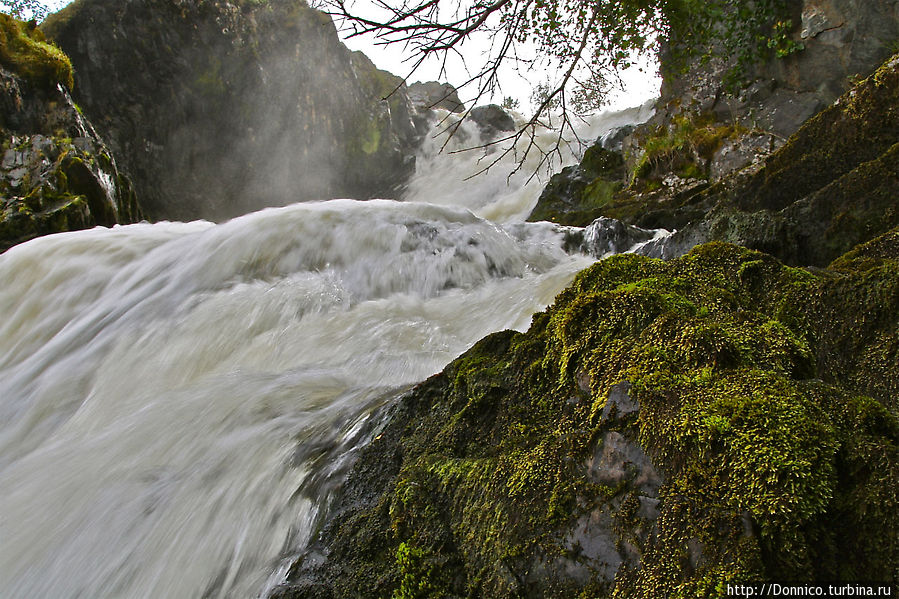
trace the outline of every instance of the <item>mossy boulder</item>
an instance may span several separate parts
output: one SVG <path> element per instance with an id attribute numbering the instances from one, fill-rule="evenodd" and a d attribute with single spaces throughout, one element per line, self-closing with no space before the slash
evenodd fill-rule
<path id="1" fill-rule="evenodd" d="M 43 42 L 40 32 L 30 25 L 0 14 L 0 103 L 0 251 L 40 235 L 93 227 L 136 222 L 143 217 L 129 179 L 119 172 L 109 150 L 72 100 L 67 89 L 72 85 L 69 61 L 58 49 Z M 11 58 L 10 51 L 19 52 Z"/>
<path id="2" fill-rule="evenodd" d="M 684 257 L 667 262 L 629 255 L 611 257 L 584 271 L 524 333 L 504 332 L 490 336 L 395 404 L 385 428 L 360 456 L 329 522 L 319 539 L 297 563 L 276 597 L 724 597 L 727 583 L 770 580 L 894 580 L 899 567 L 899 422 L 895 397 L 899 374 L 896 314 L 899 309 L 899 232 L 895 231 L 818 272 L 791 268 L 768 255 L 718 242 L 701 246 Z"/>
<path id="3" fill-rule="evenodd" d="M 625 186 L 626 176 L 623 157 L 621 153 L 606 149 L 598 141 L 586 150 L 581 161 L 578 165 L 566 167 L 559 173 L 552 176 L 528 218 L 529 221 L 549 221 L 572 226 L 585 226 L 601 215 L 602 208 L 611 201 L 615 194 Z"/>
<path id="4" fill-rule="evenodd" d="M 375 67 L 367 58 L 344 47 L 330 18 L 300 0 L 236 1 L 230 0 L 134 0 L 79 0 L 43 22 L 42 28 L 71 58 L 77 72 L 76 100 L 97 126 L 132 179 L 150 217 L 185 220 L 197 218 L 223 219 L 267 206 L 338 197 L 394 197 L 414 168 L 414 152 L 420 139 L 402 80 Z"/>

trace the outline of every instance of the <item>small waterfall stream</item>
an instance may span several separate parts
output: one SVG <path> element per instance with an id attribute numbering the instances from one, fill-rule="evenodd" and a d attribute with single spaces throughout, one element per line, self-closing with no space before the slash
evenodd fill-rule
<path id="1" fill-rule="evenodd" d="M 41 237 L 0 255 L 0 534 L 0 598 L 128 598 L 257 597 L 273 582 L 281 559 L 303 547 L 315 529 L 359 445 L 377 429 L 379 408 L 450 361 L 488 333 L 507 328 L 526 329 L 532 314 L 547 305 L 591 259 L 562 251 L 563 233 L 549 223 L 520 224 L 539 196 L 539 181 L 506 180 L 510 168 L 499 165 L 482 179 L 463 180 L 479 168 L 476 155 L 424 155 L 404 202 L 338 200 L 268 209 L 216 225 L 208 222 L 142 224 Z M 634 115 L 610 115 L 592 124 L 592 137 Z"/>

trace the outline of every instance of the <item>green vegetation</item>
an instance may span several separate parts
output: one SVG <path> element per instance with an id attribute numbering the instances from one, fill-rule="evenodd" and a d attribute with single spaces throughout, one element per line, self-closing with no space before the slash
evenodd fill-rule
<path id="1" fill-rule="evenodd" d="M 45 41 L 43 34 L 33 23 L 25 23 L 5 14 L 0 13 L 0 64 L 9 69 L 29 82 L 39 87 L 52 87 L 59 83 L 71 90 L 74 85 L 72 66 L 67 56 L 57 47 Z"/>
<path id="2" fill-rule="evenodd" d="M 42 19 L 48 14 L 49 10 L 45 3 L 38 0 L 0 0 L 0 11 L 21 20 L 32 19 L 38 21 Z"/>
<path id="3" fill-rule="evenodd" d="M 119 173 L 115 179 L 116 198 L 109 198 L 98 173 L 116 174 L 112 162 L 105 150 L 95 153 L 82 146 L 77 148 L 69 138 L 60 137 L 49 139 L 42 136 L 25 136 L 13 147 L 8 140 L 1 150 L 12 150 L 21 157 L 21 166 L 15 166 L 0 173 L 0 196 L 7 199 L 0 212 L 0 252 L 13 245 L 41 235 L 87 228 L 97 225 L 110 226 L 118 222 L 134 222 L 142 216 L 129 180 Z M 13 177 L 13 171 L 24 170 Z"/>
<path id="4" fill-rule="evenodd" d="M 631 178 L 634 183 L 645 186 L 665 175 L 674 174 L 685 179 L 708 179 L 708 163 L 727 138 L 735 138 L 745 133 L 745 129 L 737 125 L 720 124 L 712 117 L 692 117 L 681 115 L 674 118 L 667 127 L 660 126 L 641 143 L 643 152 L 637 161 Z"/>
<path id="5" fill-rule="evenodd" d="M 424 57 L 453 53 L 476 31 L 489 32 L 495 42 L 492 48 L 472 70 L 472 84 L 482 94 L 495 88 L 500 65 L 516 56 L 517 45 L 527 43 L 536 48 L 537 54 L 558 70 L 556 75 L 534 93 L 535 118 L 557 106 L 591 108 L 601 104 L 616 78 L 614 74 L 630 66 L 635 55 L 656 52 L 664 43 L 673 59 L 668 63 L 685 67 L 698 58 L 721 57 L 727 60 L 734 55 L 733 79 L 747 79 L 757 62 L 771 57 L 784 57 L 801 48 L 793 39 L 791 4 L 780 0 L 757 0 L 751 3 L 737 3 L 726 0 L 630 0 L 615 2 L 573 3 L 554 0 L 494 0 L 465 7 L 459 2 L 450 4 L 456 8 L 436 11 L 427 3 L 388 2 L 383 5 L 385 17 L 380 21 L 363 9 L 338 0 L 325 0 L 325 6 L 358 30 L 371 32 L 384 43 L 400 43 Z"/>

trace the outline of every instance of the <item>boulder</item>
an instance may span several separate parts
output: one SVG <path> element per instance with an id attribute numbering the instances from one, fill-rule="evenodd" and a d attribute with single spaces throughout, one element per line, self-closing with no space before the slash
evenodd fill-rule
<path id="1" fill-rule="evenodd" d="M 457 90 L 451 84 L 433 81 L 423 83 L 419 81 L 408 86 L 408 96 L 413 107 L 420 112 L 424 112 L 434 109 L 444 109 L 453 113 L 461 113 L 465 111 L 465 107 L 459 98 Z"/>
<path id="2" fill-rule="evenodd" d="M 585 226 L 596 218 L 595 212 L 610 201 L 616 192 L 624 187 L 626 176 L 623 157 L 620 153 L 604 148 L 602 140 L 589 147 L 579 165 L 566 167 L 559 173 L 552 176 L 540 196 L 527 220 L 538 221 L 546 220 L 566 225 L 577 226 Z"/>
<path id="3" fill-rule="evenodd" d="M 482 139 L 489 140 L 494 139 L 503 134 L 514 132 L 516 128 L 514 120 L 508 112 L 498 105 L 493 104 L 473 108 L 468 115 L 469 119 L 477 124 L 481 133 Z"/>

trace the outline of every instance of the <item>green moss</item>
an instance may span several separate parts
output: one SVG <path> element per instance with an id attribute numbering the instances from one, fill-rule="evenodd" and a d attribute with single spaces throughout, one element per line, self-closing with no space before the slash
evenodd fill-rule
<path id="1" fill-rule="evenodd" d="M 226 92 L 226 85 L 222 76 L 222 68 L 221 59 L 213 55 L 209 61 L 209 66 L 195 79 L 195 86 L 199 92 L 206 96 L 223 96 Z"/>
<path id="2" fill-rule="evenodd" d="M 625 184 L 624 163 L 622 156 L 618 153 L 607 150 L 597 143 L 587 149 L 579 165 L 575 167 L 567 167 L 560 173 L 552 177 L 540 197 L 538 202 L 528 219 L 532 221 L 544 220 L 572 226 L 585 226 L 601 215 L 601 210 L 614 199 Z"/>
<path id="3" fill-rule="evenodd" d="M 373 154 L 380 148 L 381 128 L 377 121 L 373 120 L 369 122 L 369 126 L 366 133 L 361 141 L 361 151 L 366 154 Z"/>
<path id="4" fill-rule="evenodd" d="M 708 179 L 707 164 L 725 140 L 746 132 L 738 126 L 721 124 L 708 117 L 699 117 L 693 118 L 681 115 L 675 118 L 668 127 L 661 127 L 642 142 L 642 153 L 634 166 L 631 178 L 632 182 L 643 182 L 657 180 L 668 173 L 674 173 L 684 178 Z"/>
<path id="5" fill-rule="evenodd" d="M 57 47 L 45 41 L 43 34 L 36 27 L 0 13 L 0 64 L 38 87 L 52 87 L 58 83 L 70 89 L 74 87 L 73 70 L 69 58 Z"/>
<path id="6" fill-rule="evenodd" d="M 400 574 L 400 585 L 392 595 L 392 599 L 435 599 L 447 596 L 434 584 L 434 578 L 439 575 L 434 565 L 428 563 L 426 552 L 401 542 L 396 551 L 396 564 Z"/>

